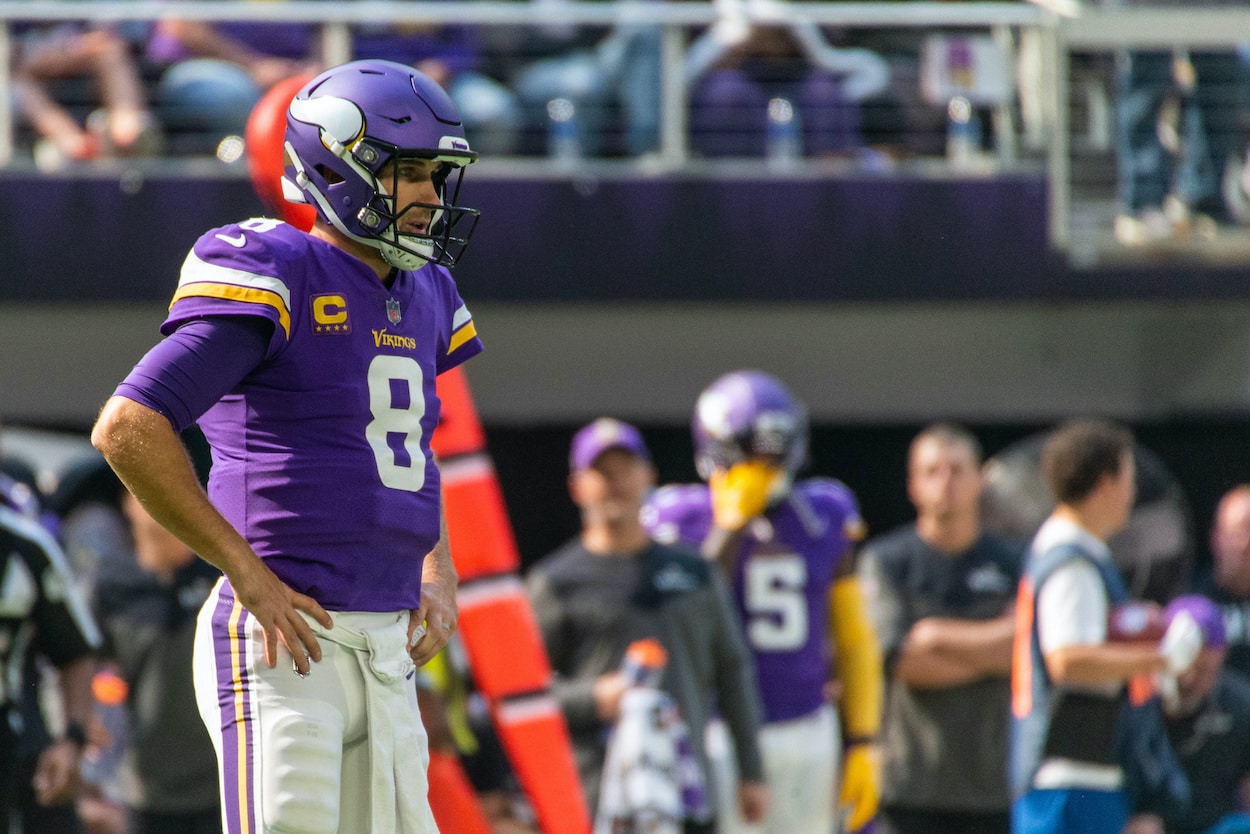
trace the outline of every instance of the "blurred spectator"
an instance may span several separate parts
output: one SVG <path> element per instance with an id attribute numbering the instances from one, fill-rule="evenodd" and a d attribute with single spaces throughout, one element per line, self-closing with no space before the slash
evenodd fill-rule
<path id="1" fill-rule="evenodd" d="M 534 60 L 514 75 L 512 85 L 521 99 L 527 127 L 531 133 L 545 138 L 529 151 L 541 153 L 550 131 L 560 129 L 553 121 L 563 122 L 579 152 L 591 157 L 615 152 L 612 140 L 613 115 L 619 113 L 623 131 L 619 148 L 628 156 L 636 157 L 659 150 L 660 69 L 660 26 L 622 22 L 607 32 L 591 27 L 571 27 L 560 23 L 561 9 L 573 0 L 532 0 L 553 23 L 534 32 L 528 40 L 517 46 L 518 51 Z"/>
<path id="2" fill-rule="evenodd" d="M 1235 218 L 1226 195 L 1225 175 L 1231 158 L 1237 170 L 1246 145 L 1247 86 L 1246 66 L 1236 52 L 1175 52 L 1130 52 L 1122 57 L 1118 73 L 1118 162 L 1121 215 L 1116 221 L 1116 234 L 1121 243 L 1137 244 L 1198 231 L 1212 234 L 1215 224 L 1232 222 Z M 1213 5 L 1244 5 L 1243 0 L 1216 1 Z M 1190 5 L 1156 0 L 1149 5 Z"/>
<path id="3" fill-rule="evenodd" d="M 1129 816 L 1115 741 L 1122 709 L 1129 702 L 1125 685 L 1137 676 L 1178 675 L 1190 667 L 1201 648 L 1202 634 L 1193 616 L 1182 614 L 1171 623 L 1161 642 L 1112 642 L 1107 634 L 1110 608 L 1128 601 L 1128 594 L 1105 541 L 1127 523 L 1136 492 L 1133 441 L 1128 431 L 1108 422 L 1088 420 L 1067 423 L 1052 434 L 1043 450 L 1043 470 L 1057 506 L 1035 535 L 1025 565 L 1018 596 L 1018 630 L 1012 670 L 1014 726 L 1010 745 L 1013 791 L 1012 831 L 1018 834 L 1101 834 L 1122 830 Z"/>
<path id="4" fill-rule="evenodd" d="M 733 735 L 741 780 L 737 791 L 745 807 L 759 820 L 762 771 L 757 737 L 760 713 L 751 661 L 741 638 L 726 591 L 715 573 L 700 557 L 653 542 L 638 520 L 642 502 L 656 479 L 649 452 L 636 428 L 605 418 L 582 428 L 573 439 L 570 458 L 569 490 L 583 517 L 581 535 L 534 566 L 528 576 L 529 591 L 556 677 L 555 688 L 568 721 L 579 769 L 591 808 L 597 807 L 607 731 L 619 716 L 620 701 L 629 683 L 619 670 L 627 646 L 638 639 L 656 638 L 670 658 L 660 685 L 675 699 L 694 739 L 702 739 L 712 708 L 717 710 Z M 687 826 L 686 831 L 712 831 L 712 807 Z M 695 745 L 705 784 L 713 784 L 702 744 Z"/>
<path id="5" fill-rule="evenodd" d="M 20 818 L 20 831 L 44 834 L 78 831 L 72 800 L 80 787 L 82 755 L 92 708 L 91 681 L 95 663 L 92 654 L 100 641 L 99 633 L 75 584 L 59 545 L 37 521 L 14 512 L 5 502 L 0 502 L 0 554 L 6 554 L 3 569 L 4 581 L 0 593 L 0 659 L 7 670 L 1 693 L 5 720 L 0 723 L 0 825 L 7 831 L 15 816 Z M 38 658 L 44 658 L 55 670 L 59 737 L 51 740 L 41 713 Z"/>
<path id="6" fill-rule="evenodd" d="M 31 124 L 40 138 L 36 147 L 36 162 L 50 166 L 61 160 L 84 161 L 107 155 L 128 155 L 155 153 L 160 148 L 160 129 L 148 106 L 142 80 L 129 44 L 115 27 L 70 23 L 30 26 L 17 41 L 13 89 L 18 110 Z M 49 82 L 86 78 L 99 90 L 100 106 L 81 122 L 63 103 L 59 103 Z"/>
<path id="7" fill-rule="evenodd" d="M 1209 571 L 1195 582 L 1195 590 L 1221 605 L 1227 630 L 1227 664 L 1234 669 L 1250 677 L 1250 484 L 1239 484 L 1225 493 L 1218 504 L 1209 538 L 1212 561 Z"/>
<path id="8" fill-rule="evenodd" d="M 316 73 L 319 69 L 319 40 L 314 26 L 302 23 L 209 22 L 174 19 L 159 20 L 148 46 L 148 60 L 163 68 L 157 95 L 169 130 L 201 135 L 214 142 L 224 135 L 242 135 L 251 109 L 270 86 L 292 76 Z"/>
<path id="9" fill-rule="evenodd" d="M 127 705 L 131 738 L 123 759 L 120 781 L 122 798 L 130 813 L 132 834 L 218 834 L 221 830 L 216 759 L 209 736 L 199 716 L 193 689 L 191 660 L 197 613 L 220 574 L 159 525 L 128 492 L 122 502 L 134 543 L 134 556 L 143 573 L 136 580 L 104 574 L 96 589 L 96 608 L 105 633 L 107 654 L 115 659 L 128 691 Z"/>
<path id="10" fill-rule="evenodd" d="M 924 429 L 910 444 L 906 487 L 917 514 L 916 522 L 870 541 L 860 553 L 860 571 L 887 668 L 887 693 L 883 727 L 883 772 L 880 829 L 887 834 L 1006 834 L 1010 828 L 1010 796 L 1007 782 L 1011 649 L 1015 629 L 1013 604 L 1022 555 L 1017 547 L 982 531 L 979 506 L 983 486 L 980 443 L 964 428 L 939 423 Z"/>
<path id="11" fill-rule="evenodd" d="M 352 29 L 352 58 L 375 58 L 414 66 L 442 86 L 460 111 L 469 143 L 477 153 L 504 156 L 514 153 L 521 122 L 520 105 L 509 89 L 479 70 L 480 45 L 475 26 L 458 24 L 445 26 L 366 24 Z"/>
<path id="12" fill-rule="evenodd" d="M 475 27 L 464 25 L 426 26 L 390 24 L 356 26 L 353 31 L 353 58 L 373 58 L 393 61 L 415 67 L 445 88 L 460 112 L 470 145 L 477 153 L 498 156 L 510 155 L 515 150 L 521 117 L 519 104 L 515 95 L 499 82 L 478 71 L 479 45 Z"/>
<path id="13" fill-rule="evenodd" d="M 694 42 L 687 55 L 686 79 L 691 91 L 691 147 L 706 157 L 735 157 L 792 154 L 802 157 L 854 154 L 861 145 L 861 103 L 885 91 L 891 71 L 883 58 L 865 49 L 843 49 L 830 46 L 820 28 L 811 22 L 762 25 L 747 23 L 742 0 L 719 1 L 723 18 Z M 781 20 L 784 4 L 755 0 L 756 11 Z M 778 149 L 779 134 L 788 138 L 779 140 L 798 146 L 787 150 Z"/>
<path id="14" fill-rule="evenodd" d="M 1176 697 L 1164 700 L 1167 736 L 1189 782 L 1191 797 L 1188 809 L 1178 816 L 1147 814 L 1134 816 L 1124 834 L 1235 834 L 1250 831 L 1250 815 L 1244 812 L 1250 797 L 1250 680 L 1225 667 L 1226 635 L 1220 609 L 1201 595 L 1187 595 L 1168 605 L 1168 614 L 1183 610 L 1190 612 L 1203 630 L 1203 647 L 1192 667 L 1178 677 Z"/>

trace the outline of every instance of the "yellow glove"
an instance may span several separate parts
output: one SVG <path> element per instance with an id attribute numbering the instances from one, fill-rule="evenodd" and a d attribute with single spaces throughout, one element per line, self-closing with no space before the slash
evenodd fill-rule
<path id="1" fill-rule="evenodd" d="M 718 469 L 713 472 L 708 482 L 711 496 L 715 526 L 728 531 L 740 530 L 748 521 L 764 512 L 773 492 L 778 489 L 786 475 L 782 469 L 759 461 L 747 461 L 733 465 L 728 470 Z"/>
<path id="2" fill-rule="evenodd" d="M 842 781 L 839 801 L 847 813 L 846 822 L 848 832 L 859 831 L 871 821 L 878 811 L 880 787 L 880 751 L 874 743 L 858 743 L 846 749 L 842 765 Z"/>

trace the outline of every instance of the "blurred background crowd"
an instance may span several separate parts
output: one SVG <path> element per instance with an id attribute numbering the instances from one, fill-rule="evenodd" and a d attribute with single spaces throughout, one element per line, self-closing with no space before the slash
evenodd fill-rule
<path id="1" fill-rule="evenodd" d="M 492 158 L 683 160 L 767 158 L 784 167 L 803 159 L 840 160 L 856 171 L 888 171 L 921 160 L 944 159 L 956 173 L 1011 169 L 1028 161 L 1061 165 L 1072 229 L 1085 248 L 1102 244 L 1081 234 L 1091 223 L 1121 246 L 1136 248 L 1215 240 L 1247 218 L 1247 51 L 1228 22 L 1213 19 L 1202 32 L 1167 39 L 1172 18 L 1147 21 L 1139 36 L 1114 20 L 1054 44 L 1054 21 L 1078 18 L 1073 11 L 1182 10 L 1194 4 L 1132 0 L 1080 4 L 1048 0 L 1018 5 L 1037 14 L 996 12 L 910 16 L 905 8 L 886 14 L 793 13 L 774 0 L 719 0 L 690 15 L 691 3 L 631 2 L 590 6 L 569 0 L 517 1 L 522 12 L 494 22 L 460 3 L 397 22 L 385 13 L 339 13 L 321 21 L 315 10 L 273 17 L 251 12 L 232 21 L 228 3 L 180 20 L 175 6 L 157 20 L 138 17 L 40 20 L 35 9 L 19 9 L 9 27 L 14 149 L 45 171 L 106 159 L 212 157 L 238 162 L 248 113 L 262 95 L 276 85 L 351 58 L 386 58 L 413 64 L 445 86 L 462 113 L 477 149 Z M 668 57 L 664 43 L 668 28 L 680 33 L 678 52 Z M 1204 2 L 1203 9 L 1238 9 L 1244 3 Z"/>

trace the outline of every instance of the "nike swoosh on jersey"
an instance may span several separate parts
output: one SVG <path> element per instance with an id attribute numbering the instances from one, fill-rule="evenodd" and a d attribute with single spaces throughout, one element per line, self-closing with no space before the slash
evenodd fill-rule
<path id="1" fill-rule="evenodd" d="M 236 248 L 243 248 L 246 244 L 246 237 L 241 233 L 236 236 L 230 236 L 219 233 L 214 236 Z"/>

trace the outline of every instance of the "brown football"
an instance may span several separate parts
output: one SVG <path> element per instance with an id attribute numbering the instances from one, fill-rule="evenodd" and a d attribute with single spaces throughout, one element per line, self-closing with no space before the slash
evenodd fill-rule
<path id="1" fill-rule="evenodd" d="M 1109 612 L 1107 638 L 1110 642 L 1158 642 L 1166 631 L 1167 623 L 1165 615 L 1161 607 L 1152 602 L 1142 601 L 1132 601 L 1115 607 Z"/>

